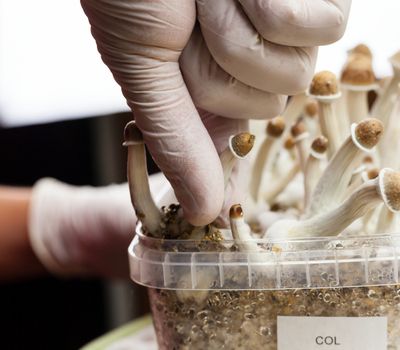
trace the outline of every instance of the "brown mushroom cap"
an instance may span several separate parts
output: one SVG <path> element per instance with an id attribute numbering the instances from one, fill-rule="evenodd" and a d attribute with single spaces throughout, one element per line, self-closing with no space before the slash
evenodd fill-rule
<path id="1" fill-rule="evenodd" d="M 285 141 L 284 144 L 284 148 L 288 150 L 293 149 L 295 146 L 295 141 L 292 136 L 288 136 Z"/>
<path id="2" fill-rule="evenodd" d="M 311 83 L 309 91 L 312 95 L 321 96 L 325 96 L 334 95 L 338 93 L 338 83 L 335 74 L 329 71 L 322 71 L 316 74 L 315 74 Z"/>
<path id="3" fill-rule="evenodd" d="M 370 169 L 367 173 L 368 180 L 369 179 L 371 180 L 377 178 L 379 175 L 380 170 L 377 168 L 372 168 L 374 169 Z"/>
<path id="4" fill-rule="evenodd" d="M 247 132 L 243 132 L 245 133 L 240 133 L 234 136 L 231 140 L 231 146 L 234 152 L 240 157 L 244 157 L 250 152 L 254 145 L 255 137 L 255 136 Z"/>
<path id="5" fill-rule="evenodd" d="M 318 112 L 318 104 L 317 102 L 313 100 L 309 100 L 305 106 L 304 111 L 307 116 L 312 117 L 316 116 Z"/>
<path id="6" fill-rule="evenodd" d="M 370 59 L 372 59 L 372 53 L 369 47 L 366 45 L 362 43 L 357 45 L 352 49 L 351 49 L 349 53 L 351 54 L 355 54 L 362 55 L 369 58 Z"/>
<path id="7" fill-rule="evenodd" d="M 242 208 L 240 204 L 235 204 L 231 206 L 229 213 L 230 218 L 235 219 L 237 219 L 243 217 L 243 212 Z"/>
<path id="8" fill-rule="evenodd" d="M 320 136 L 313 140 L 311 147 L 314 152 L 321 154 L 325 153 L 328 147 L 328 140 L 327 138 L 323 136 Z"/>
<path id="9" fill-rule="evenodd" d="M 373 163 L 374 161 L 373 157 L 370 155 L 366 155 L 363 159 L 363 163 Z"/>
<path id="10" fill-rule="evenodd" d="M 306 127 L 303 121 L 299 120 L 291 127 L 290 131 L 292 136 L 295 138 L 305 133 L 306 131 Z"/>
<path id="11" fill-rule="evenodd" d="M 268 136 L 275 137 L 280 137 L 285 129 L 285 121 L 283 117 L 282 116 L 278 116 L 268 121 L 266 132 L 267 131 Z"/>
<path id="12" fill-rule="evenodd" d="M 140 130 L 137 126 L 135 122 L 136 121 L 131 121 L 126 124 L 124 131 L 124 144 L 122 145 L 126 146 L 143 143 L 143 136 Z"/>
<path id="13" fill-rule="evenodd" d="M 375 83 L 376 79 L 373 71 L 372 64 L 370 59 L 362 55 L 358 55 L 357 57 L 348 61 L 343 70 L 341 77 L 341 82 L 346 84 L 355 85 L 369 85 Z"/>
<path id="14" fill-rule="evenodd" d="M 388 169 L 384 169 L 383 177 L 383 191 L 385 203 L 391 210 L 396 211 L 400 211 L 400 173 Z"/>
<path id="15" fill-rule="evenodd" d="M 368 118 L 358 123 L 355 129 L 355 136 L 359 144 L 365 148 L 370 149 L 374 147 L 378 143 L 383 132 L 383 125 L 381 121 L 377 119 L 373 118 Z"/>

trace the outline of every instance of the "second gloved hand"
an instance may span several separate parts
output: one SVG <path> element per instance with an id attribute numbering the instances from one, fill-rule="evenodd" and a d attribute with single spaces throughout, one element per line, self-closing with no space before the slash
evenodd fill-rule
<path id="1" fill-rule="evenodd" d="M 62 276 L 85 276 L 118 277 L 128 278 L 129 274 L 127 248 L 134 235 L 135 225 L 137 220 L 129 196 L 128 184 L 114 185 L 103 187 L 77 186 L 71 186 L 53 179 L 46 178 L 37 182 L 33 188 L 30 204 L 28 230 L 32 248 L 39 260 L 49 271 Z M 150 187 L 157 204 L 161 207 L 163 195 L 169 190 L 170 186 L 162 174 L 158 174 L 150 176 Z"/>
<path id="2" fill-rule="evenodd" d="M 228 136 L 247 126 L 240 119 L 273 117 L 281 111 L 288 95 L 303 91 L 312 78 L 317 52 L 317 45 L 330 43 L 340 38 L 345 29 L 351 0 L 160 0 L 80 0 L 92 26 L 92 32 L 103 60 L 110 69 L 121 87 L 151 154 L 172 185 L 187 218 L 194 225 L 208 224 L 220 213 L 224 200 L 224 190 L 222 170 L 218 155 L 227 144 Z M 234 185 L 239 182 L 232 176 L 231 197 L 236 202 L 241 191 Z M 196 106 L 207 112 L 198 113 Z M 229 121 L 224 117 L 237 119 Z M 232 202 L 224 201 L 229 206 Z"/>

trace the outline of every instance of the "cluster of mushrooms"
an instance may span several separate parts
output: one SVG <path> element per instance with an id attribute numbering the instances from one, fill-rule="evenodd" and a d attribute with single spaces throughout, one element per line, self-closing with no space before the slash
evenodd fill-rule
<path id="1" fill-rule="evenodd" d="M 144 234 L 159 238 L 234 240 L 240 251 L 259 251 L 264 249 L 256 243 L 255 238 L 276 241 L 308 237 L 323 237 L 349 233 L 366 234 L 398 232 L 396 212 L 400 211 L 400 167 L 400 103 L 399 93 L 400 73 L 400 52 L 390 59 L 395 75 L 377 81 L 373 72 L 371 51 L 364 45 L 359 45 L 349 52 L 339 82 L 334 74 L 324 70 L 315 75 L 307 92 L 292 97 L 282 115 L 268 121 L 264 138 L 260 141 L 255 154 L 250 154 L 256 137 L 248 132 L 231 136 L 228 147 L 220 156 L 223 167 L 225 184 L 229 181 L 235 163 L 250 155 L 253 159 L 253 167 L 249 179 L 249 195 L 246 203 L 232 205 L 230 212 L 230 230 L 211 223 L 204 227 L 193 227 L 185 221 L 179 206 L 175 204 L 160 209 L 151 197 L 146 166 L 145 148 L 142 136 L 134 121 L 126 125 L 124 145 L 128 146 L 128 178 L 132 202 Z M 371 90 L 376 94 L 375 102 L 370 107 L 369 100 Z"/>

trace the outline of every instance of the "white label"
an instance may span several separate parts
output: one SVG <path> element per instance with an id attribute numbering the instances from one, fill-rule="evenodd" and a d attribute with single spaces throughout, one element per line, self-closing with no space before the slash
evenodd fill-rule
<path id="1" fill-rule="evenodd" d="M 304 317 L 278 316 L 277 325 L 278 350 L 387 350 L 387 317 Z"/>

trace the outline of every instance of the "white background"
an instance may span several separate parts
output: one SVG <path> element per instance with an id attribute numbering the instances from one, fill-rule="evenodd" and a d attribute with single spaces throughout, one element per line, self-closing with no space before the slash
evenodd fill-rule
<path id="1" fill-rule="evenodd" d="M 89 25 L 78 0 L 36 0 L 32 1 L 0 0 L 0 125 L 12 126 L 104 114 L 127 110 L 124 98 L 108 70 L 101 61 L 89 31 Z M 400 48 L 400 26 L 398 19 L 400 12 L 400 0 L 354 0 L 347 31 L 343 39 L 333 45 L 321 48 L 317 69 L 329 69 L 338 73 L 345 57 L 345 51 L 360 42 L 366 43 L 373 49 L 375 56 L 375 68 L 378 76 L 387 75 L 392 72 L 386 58 Z"/>

